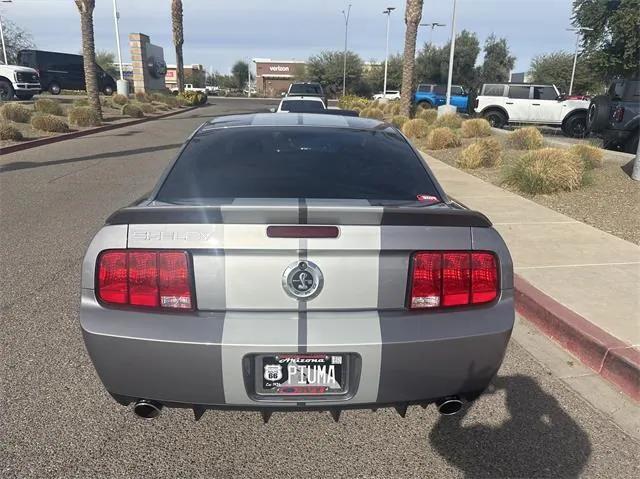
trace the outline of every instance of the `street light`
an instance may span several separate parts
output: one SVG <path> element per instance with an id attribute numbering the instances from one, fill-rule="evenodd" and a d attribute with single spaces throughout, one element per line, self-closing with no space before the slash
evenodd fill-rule
<path id="1" fill-rule="evenodd" d="M 387 78 L 388 66 L 389 35 L 390 15 L 393 10 L 395 10 L 395 7 L 388 7 L 381 13 L 387 15 L 386 39 L 386 49 L 385 60 L 384 75 L 383 94 L 383 98 L 386 99 Z"/>
<path id="2" fill-rule="evenodd" d="M 448 75 L 447 85 L 446 102 L 445 109 L 444 107 L 441 111 L 440 107 L 438 112 L 447 113 L 451 112 L 451 106 L 450 102 L 451 96 L 451 89 L 452 81 L 453 65 L 455 46 L 455 38 L 456 32 L 455 28 L 456 16 L 456 8 L 457 0 L 453 0 L 453 8 L 451 29 L 450 50 L 449 60 Z"/>
<path id="3" fill-rule="evenodd" d="M 430 32 L 428 45 L 432 43 L 433 32 L 436 27 L 442 27 L 446 26 L 446 24 L 435 22 L 431 22 L 433 23 L 427 23 L 419 24 L 419 26 L 429 26 L 430 28 Z"/>
<path id="4" fill-rule="evenodd" d="M 4 37 L 4 33 L 3 29 L 2 18 L 0 14 L 0 36 L 2 47 L 4 60 L 4 64 L 7 65 L 8 63 L 5 44 Z M 2 0 L 1 3 L 12 3 L 12 0 Z"/>
<path id="5" fill-rule="evenodd" d="M 346 91 L 346 72 L 347 50 L 347 43 L 348 25 L 351 7 L 353 5 L 349 4 L 347 11 L 341 10 L 345 20 L 345 35 L 344 42 L 343 65 L 343 90 L 342 94 L 345 95 Z"/>
<path id="6" fill-rule="evenodd" d="M 575 49 L 573 65 L 569 91 L 568 95 L 571 95 L 574 81 L 577 59 L 580 34 L 580 33 L 584 31 L 593 31 L 593 28 L 585 27 L 579 27 L 575 28 L 568 28 L 565 30 L 575 32 L 576 36 Z"/>
<path id="7" fill-rule="evenodd" d="M 113 10 L 115 30 L 116 38 L 116 42 L 118 55 L 120 76 L 120 80 L 123 80 L 123 72 L 121 50 L 119 34 L 119 20 L 120 16 L 117 7 L 117 0 L 113 0 Z"/>

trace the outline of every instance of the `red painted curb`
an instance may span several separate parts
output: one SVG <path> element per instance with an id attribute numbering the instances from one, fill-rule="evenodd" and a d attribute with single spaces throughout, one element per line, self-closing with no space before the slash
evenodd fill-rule
<path id="1" fill-rule="evenodd" d="M 534 324 L 544 333 L 580 359 L 587 366 L 618 387 L 633 399 L 640 402 L 640 352 L 592 323 L 536 288 L 519 276 L 515 274 L 515 295 L 516 311 L 526 319 Z"/>
<path id="2" fill-rule="evenodd" d="M 0 154 L 7 154 L 49 144 L 76 138 L 119 128 L 136 125 L 145 122 L 169 117 L 190 111 L 198 107 L 197 105 L 192 107 L 184 108 L 177 111 L 171 112 L 161 115 L 150 117 L 146 117 L 116 124 L 106 125 L 86 130 L 77 131 L 61 135 L 37 139 L 15 144 L 6 147 L 0 148 Z"/>

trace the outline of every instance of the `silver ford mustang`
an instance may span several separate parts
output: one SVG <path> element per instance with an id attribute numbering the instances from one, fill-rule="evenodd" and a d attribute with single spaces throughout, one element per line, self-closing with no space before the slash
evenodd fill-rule
<path id="1" fill-rule="evenodd" d="M 192 408 L 197 419 L 208 409 L 232 408 L 261 411 L 266 422 L 274 410 L 325 409 L 337 420 L 342 409 L 394 406 L 402 416 L 409 405 L 435 403 L 442 414 L 451 414 L 483 392 L 501 365 L 514 322 L 512 261 L 504 242 L 486 217 L 449 199 L 419 154 L 396 128 L 376 120 L 328 114 L 267 114 L 221 116 L 202 125 L 190 137 L 148 197 L 113 214 L 92 240 L 83 262 L 80 319 L 86 347 L 105 388 L 122 405 L 133 403 L 139 417 L 156 417 L 163 406 Z"/>

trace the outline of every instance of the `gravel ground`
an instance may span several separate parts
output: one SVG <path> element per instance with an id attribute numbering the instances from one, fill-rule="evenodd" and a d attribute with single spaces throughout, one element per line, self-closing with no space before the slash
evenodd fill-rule
<path id="1" fill-rule="evenodd" d="M 491 183 L 513 191 L 542 205 L 633 243 L 640 244 L 640 183 L 630 179 L 632 162 L 622 166 L 614 162 L 606 161 L 602 168 L 592 170 L 585 185 L 578 190 L 542 195 L 530 195 L 501 184 L 502 175 L 500 168 L 482 168 L 465 171 Z M 430 155 L 453 166 L 462 149 L 474 140 L 464 139 L 462 147 L 444 150 L 423 150 Z M 505 149 L 505 164 L 523 155 L 522 151 Z M 500 141 L 505 145 L 505 137 L 495 136 Z"/>

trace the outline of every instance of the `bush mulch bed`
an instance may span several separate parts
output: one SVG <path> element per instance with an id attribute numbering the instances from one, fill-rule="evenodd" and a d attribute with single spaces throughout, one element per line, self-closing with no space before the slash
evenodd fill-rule
<path id="1" fill-rule="evenodd" d="M 551 194 L 529 195 L 505 184 L 502 168 L 498 167 L 462 170 L 493 184 L 514 192 L 551 209 L 633 243 L 640 245 L 640 183 L 629 178 L 633 160 L 624 166 L 611 162 L 605 161 L 603 166 L 587 172 L 587 180 L 583 186 L 572 191 L 564 191 Z M 472 144 L 474 139 L 463 139 L 461 147 L 442 150 L 429 150 L 425 148 L 424 142 L 418 141 L 417 146 L 431 156 L 450 165 L 455 167 L 462 150 Z M 506 137 L 494 135 L 503 145 L 503 163 L 510 164 L 528 152 L 514 149 L 506 142 Z"/>

